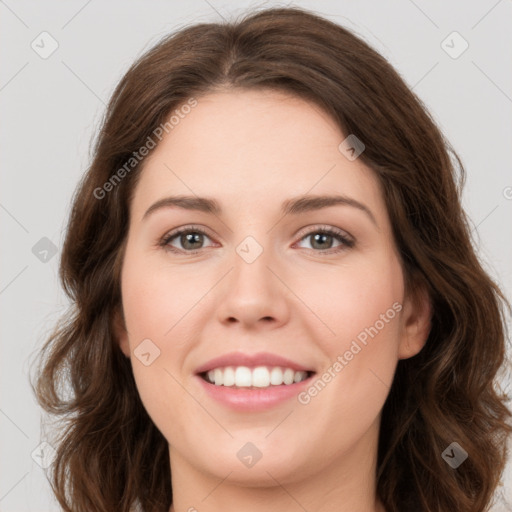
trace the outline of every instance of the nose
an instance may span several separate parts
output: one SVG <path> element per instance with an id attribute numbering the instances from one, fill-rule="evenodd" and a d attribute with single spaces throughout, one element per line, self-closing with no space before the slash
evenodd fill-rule
<path id="1" fill-rule="evenodd" d="M 286 284 L 286 276 L 282 275 L 281 267 L 272 256 L 272 251 L 265 249 L 251 262 L 251 258 L 247 258 L 241 247 L 234 256 L 232 269 L 223 281 L 218 298 L 219 304 L 217 311 L 218 320 L 225 325 L 240 324 L 247 329 L 264 328 L 276 328 L 288 322 L 290 313 L 290 307 L 289 300 L 292 295 Z"/>

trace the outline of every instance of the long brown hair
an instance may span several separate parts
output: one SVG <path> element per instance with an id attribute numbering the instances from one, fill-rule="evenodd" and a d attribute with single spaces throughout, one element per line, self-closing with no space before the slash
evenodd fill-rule
<path id="1" fill-rule="evenodd" d="M 113 336 L 113 312 L 121 310 L 120 278 L 133 191 L 144 164 L 130 160 L 169 119 L 173 111 L 206 93 L 233 88 L 270 88 L 291 93 L 316 103 L 333 117 L 344 135 L 353 134 L 367 146 L 359 158 L 374 171 L 381 183 L 409 294 L 420 285 L 428 291 L 433 308 L 432 327 L 424 349 L 415 357 L 399 361 L 393 384 L 383 408 L 378 453 L 377 494 L 389 512 L 407 511 L 480 512 L 488 508 L 506 462 L 506 441 L 512 430 L 505 396 L 499 392 L 498 371 L 506 367 L 505 317 L 511 308 L 500 290 L 484 270 L 475 255 L 470 224 L 459 202 L 466 170 L 424 106 L 386 59 L 348 30 L 309 11 L 296 7 L 268 9 L 249 13 L 235 22 L 197 24 L 168 35 L 135 62 L 115 88 L 95 144 L 93 161 L 76 190 L 60 261 L 61 284 L 73 304 L 42 347 L 34 391 L 41 408 L 61 419 L 51 479 L 52 490 L 65 511 L 127 512 L 136 506 L 143 511 L 167 511 L 173 499 L 167 442 L 149 417 L 139 397 L 129 359 L 123 355 Z M 456 470 L 449 466 L 440 454 L 455 441 L 470 455 Z M 65 397 L 59 387 L 69 386 Z"/>

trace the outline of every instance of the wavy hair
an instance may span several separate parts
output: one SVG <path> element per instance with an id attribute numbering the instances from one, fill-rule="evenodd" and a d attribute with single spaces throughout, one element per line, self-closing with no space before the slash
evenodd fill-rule
<path id="1" fill-rule="evenodd" d="M 107 194 L 99 192 L 120 170 L 179 106 L 216 90 L 273 89 L 298 96 L 319 105 L 333 118 L 344 135 L 354 134 L 367 146 L 359 158 L 376 174 L 381 185 L 403 267 L 407 294 L 421 287 L 428 291 L 433 310 L 430 334 L 423 349 L 415 357 L 399 361 L 393 382 L 382 412 L 376 480 L 378 495 L 388 512 L 483 512 L 490 504 L 506 463 L 511 413 L 499 384 L 499 371 L 507 368 L 506 339 L 506 316 L 512 310 L 503 293 L 483 268 L 476 255 L 469 220 L 459 200 L 467 171 L 423 104 L 387 60 L 351 31 L 303 8 L 274 8 L 250 12 L 231 22 L 193 24 L 166 36 L 136 60 L 115 88 L 103 118 L 89 167 L 75 190 L 60 261 L 59 277 L 71 304 L 41 347 L 33 390 L 41 407 L 60 421 L 50 484 L 63 510 L 77 512 L 127 512 L 131 510 L 166 512 L 173 500 L 167 441 L 146 413 L 136 387 L 129 358 L 125 358 L 113 336 L 114 313 L 121 309 L 120 277 L 129 221 L 129 205 L 145 160 L 135 163 Z M 455 471 L 442 459 L 442 452 L 456 440 L 470 455 Z"/>

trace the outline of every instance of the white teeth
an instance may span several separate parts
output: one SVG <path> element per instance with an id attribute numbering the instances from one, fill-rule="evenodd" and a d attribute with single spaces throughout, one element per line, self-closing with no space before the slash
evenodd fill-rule
<path id="1" fill-rule="evenodd" d="M 218 368 L 214 370 L 214 383 L 217 385 L 222 385 L 223 383 L 223 374 L 222 369 Z"/>
<path id="2" fill-rule="evenodd" d="M 216 368 L 207 372 L 206 380 L 217 386 L 238 387 L 252 387 L 265 388 L 271 385 L 289 385 L 303 381 L 308 377 L 308 373 L 304 371 L 295 371 L 290 368 L 270 367 L 262 366 L 251 368 L 243 366 L 235 367 Z"/>
<path id="3" fill-rule="evenodd" d="M 252 384 L 252 373 L 250 369 L 246 367 L 237 367 L 235 371 L 235 384 L 240 387 L 250 387 Z"/>
<path id="4" fill-rule="evenodd" d="M 252 372 L 252 385 L 255 387 L 268 387 L 270 384 L 270 375 L 269 370 L 265 367 L 256 367 Z"/>
<path id="5" fill-rule="evenodd" d="M 270 383 L 273 385 L 278 385 L 282 384 L 283 380 L 283 374 L 281 368 L 276 367 L 271 370 L 270 375 Z"/>
<path id="6" fill-rule="evenodd" d="M 224 369 L 223 377 L 223 381 L 222 384 L 226 386 L 233 386 L 235 383 L 235 372 L 233 368 L 229 367 Z"/>
<path id="7" fill-rule="evenodd" d="M 289 385 L 293 383 L 294 381 L 294 377 L 295 373 L 292 369 L 288 369 L 288 368 L 284 371 L 283 378 L 284 384 Z"/>

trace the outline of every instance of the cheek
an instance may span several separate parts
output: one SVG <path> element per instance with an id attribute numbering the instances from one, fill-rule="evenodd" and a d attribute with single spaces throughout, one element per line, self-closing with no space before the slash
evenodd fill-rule
<path id="1" fill-rule="evenodd" d="M 184 361 L 195 339 L 199 339 L 199 335 L 195 330 L 195 325 L 190 323 L 187 312 L 198 299 L 197 288 L 181 282 L 180 273 L 149 264 L 150 260 L 147 255 L 141 254 L 137 255 L 135 251 L 126 257 L 123 271 L 122 284 L 123 305 L 128 333 L 133 373 L 140 398 L 147 412 L 156 426 L 163 432 L 168 439 L 173 439 L 183 435 L 181 423 L 177 420 L 175 410 L 186 414 L 193 405 L 182 387 Z"/>
<path id="2" fill-rule="evenodd" d="M 139 253 L 135 250 L 126 257 L 123 273 L 122 287 L 123 305 L 132 346 L 132 350 L 139 339 L 150 338 L 162 349 L 172 341 L 181 344 L 187 339 L 177 335 L 183 325 L 187 324 L 186 314 L 203 293 L 199 273 L 195 279 L 193 274 L 189 272 L 185 280 L 183 272 L 178 268 L 165 267 L 154 255 Z"/>
<path id="3" fill-rule="evenodd" d="M 337 270 L 337 274 L 323 290 L 323 298 L 317 310 L 323 313 L 322 319 L 334 332 L 322 337 L 321 346 L 327 357 L 325 372 L 317 376 L 319 381 L 311 393 L 323 397 L 318 399 L 314 398 L 316 405 L 309 410 L 313 415 L 321 413 L 316 408 L 325 408 L 334 412 L 331 419 L 334 423 L 344 422 L 351 432 L 356 432 L 370 424 L 381 409 L 388 393 L 396 367 L 401 328 L 401 315 L 403 295 L 403 276 L 401 267 L 394 253 L 380 255 L 369 262 Z M 314 289 L 314 294 L 320 296 L 320 287 Z"/>
<path id="4" fill-rule="evenodd" d="M 176 380 L 182 381 L 183 362 L 194 340 L 199 338 L 195 324 L 188 321 L 193 315 L 191 308 L 198 300 L 198 292 L 191 282 L 183 283 L 178 271 L 161 268 L 161 264 L 154 265 L 148 255 L 134 251 L 126 255 L 122 278 L 122 297 L 133 370 L 138 389 L 144 403 L 151 404 L 148 408 L 152 411 L 162 397 L 179 401 L 182 394 Z"/>
<path id="5" fill-rule="evenodd" d="M 400 263 L 392 251 L 376 254 L 371 258 L 355 260 L 353 264 L 335 268 L 332 274 L 319 280 L 310 279 L 309 288 L 311 292 L 308 296 L 315 301 L 312 307 L 329 330 L 324 329 L 325 350 L 333 357 L 349 349 L 353 340 L 358 340 L 361 346 L 370 347 L 370 339 L 380 339 L 381 343 L 375 344 L 374 351 L 382 355 L 381 350 L 393 351 L 398 348 L 399 319 L 403 294 L 403 276 Z"/>

